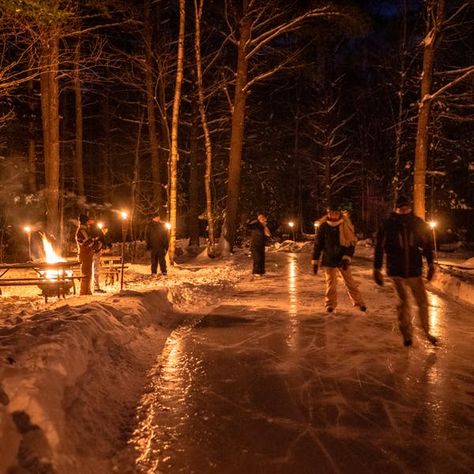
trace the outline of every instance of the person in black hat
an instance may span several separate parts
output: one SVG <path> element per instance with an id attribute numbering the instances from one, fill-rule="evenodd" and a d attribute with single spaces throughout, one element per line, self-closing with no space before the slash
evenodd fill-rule
<path id="1" fill-rule="evenodd" d="M 433 242 L 430 230 L 424 221 L 413 214 L 408 196 L 401 195 L 396 202 L 395 211 L 382 226 L 377 235 L 374 259 L 373 277 L 376 284 L 382 286 L 384 282 L 381 270 L 383 265 L 384 253 L 386 257 L 386 268 L 387 274 L 393 282 L 399 301 L 397 306 L 399 326 L 405 346 L 411 346 L 413 330 L 408 298 L 409 290 L 414 295 L 418 308 L 418 314 L 421 326 L 429 342 L 434 345 L 438 344 L 438 339 L 430 333 L 427 293 L 422 279 L 423 255 L 428 263 L 427 280 L 431 281 L 435 272 L 433 260 Z"/>
<path id="2" fill-rule="evenodd" d="M 146 231 L 146 242 L 147 248 L 151 253 L 151 275 L 157 275 L 158 262 L 160 266 L 161 275 L 167 275 L 166 256 L 169 244 L 169 233 L 166 225 L 162 222 L 159 214 L 155 214 L 151 221 L 148 225 Z"/>
<path id="3" fill-rule="evenodd" d="M 321 259 L 321 265 L 325 270 L 326 287 L 325 304 L 327 312 L 333 312 L 337 305 L 337 287 L 338 273 L 342 276 L 350 298 L 354 306 L 358 307 L 363 313 L 367 309 L 357 284 L 352 276 L 351 263 L 354 252 L 357 239 L 351 221 L 343 216 L 337 205 L 333 204 L 328 206 L 327 218 L 320 219 L 314 245 L 312 259 L 313 272 L 316 276 L 318 272 L 320 257 Z"/>
<path id="4" fill-rule="evenodd" d="M 78 248 L 78 258 L 81 265 L 81 272 L 82 276 L 80 288 L 80 295 L 92 295 L 91 286 L 91 282 L 93 270 L 94 244 L 94 240 L 90 232 L 90 229 L 88 225 L 89 217 L 82 213 L 79 217 L 79 226 L 76 232 L 76 241 Z"/>

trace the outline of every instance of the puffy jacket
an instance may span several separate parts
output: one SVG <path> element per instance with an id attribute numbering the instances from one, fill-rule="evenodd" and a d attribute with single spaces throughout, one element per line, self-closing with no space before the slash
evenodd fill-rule
<path id="1" fill-rule="evenodd" d="M 266 241 L 265 226 L 257 220 L 253 220 L 248 224 L 247 228 L 250 232 L 250 240 L 251 248 L 264 248 Z"/>
<path id="2" fill-rule="evenodd" d="M 161 222 L 151 221 L 148 226 L 146 233 L 146 242 L 148 250 L 158 251 L 163 250 L 167 253 L 169 243 L 168 230 L 165 225 Z"/>
<path id="3" fill-rule="evenodd" d="M 433 264 L 433 243 L 432 234 L 426 223 L 421 219 L 412 213 L 408 214 L 399 214 L 393 213 L 383 225 L 377 235 L 376 245 L 374 259 L 374 269 L 381 269 L 383 264 L 383 257 L 385 252 L 386 260 L 387 274 L 390 276 L 405 277 L 416 277 L 422 275 L 422 257 L 425 256 L 428 264 Z"/>
<path id="4" fill-rule="evenodd" d="M 314 245 L 312 260 L 314 261 L 318 261 L 322 253 L 322 258 L 321 265 L 325 267 L 338 267 L 342 265 L 342 261 L 344 256 L 351 258 L 353 256 L 355 248 L 353 245 L 347 246 L 342 246 L 340 242 L 340 227 L 342 224 L 342 219 L 335 225 L 327 221 L 319 226 Z"/>

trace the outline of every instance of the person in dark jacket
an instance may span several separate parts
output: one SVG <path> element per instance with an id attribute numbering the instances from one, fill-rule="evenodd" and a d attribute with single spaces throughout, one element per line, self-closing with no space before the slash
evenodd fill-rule
<path id="1" fill-rule="evenodd" d="M 435 272 L 433 260 L 433 241 L 427 224 L 412 212 L 409 199 L 405 196 L 400 196 L 397 201 L 395 211 L 382 226 L 377 235 L 374 259 L 373 279 L 381 287 L 384 283 L 382 271 L 384 253 L 386 257 L 386 267 L 387 275 L 392 279 L 399 301 L 397 308 L 398 312 L 399 327 L 403 337 L 404 346 L 411 346 L 413 330 L 408 298 L 409 290 L 413 295 L 418 307 L 418 314 L 421 326 L 428 340 L 435 346 L 438 342 L 437 338 L 430 333 L 427 293 L 422 278 L 423 256 L 425 257 L 428 265 L 427 279 L 431 281 Z"/>
<path id="2" fill-rule="evenodd" d="M 250 222 L 247 227 L 251 234 L 250 240 L 251 256 L 252 254 L 253 266 L 252 273 L 255 275 L 261 276 L 265 274 L 265 245 L 266 241 L 271 235 L 269 228 L 267 226 L 267 217 L 263 214 L 259 214 L 256 219 Z"/>
<path id="3" fill-rule="evenodd" d="M 321 259 L 321 265 L 325 270 L 326 289 L 325 298 L 325 304 L 327 312 L 333 312 L 337 305 L 337 287 L 338 273 L 342 276 L 347 290 L 353 305 L 359 308 L 363 313 L 367 309 L 357 284 L 352 276 L 351 265 L 352 258 L 355 250 L 356 238 L 352 224 L 348 218 L 343 215 L 336 205 L 331 204 L 328 208 L 327 218 L 319 225 L 315 239 L 312 258 L 313 272 L 316 276 L 318 272 L 320 257 Z"/>
<path id="4" fill-rule="evenodd" d="M 169 244 L 169 233 L 165 224 L 161 220 L 160 215 L 157 214 L 153 217 L 146 230 L 146 240 L 147 250 L 150 250 L 151 254 L 151 275 L 157 275 L 158 262 L 160 266 L 161 275 L 167 275 L 166 256 Z"/>
<path id="5" fill-rule="evenodd" d="M 91 286 L 91 282 L 93 271 L 94 243 L 95 244 L 89 224 L 89 217 L 82 213 L 79 217 L 79 222 L 80 224 L 76 232 L 76 241 L 78 248 L 78 258 L 81 265 L 81 272 L 82 276 L 80 288 L 80 295 L 92 295 Z"/>

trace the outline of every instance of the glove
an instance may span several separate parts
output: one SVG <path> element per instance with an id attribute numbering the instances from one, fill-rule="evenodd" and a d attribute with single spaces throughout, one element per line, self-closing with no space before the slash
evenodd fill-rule
<path id="1" fill-rule="evenodd" d="M 430 264 L 428 268 L 427 275 L 427 280 L 430 281 L 432 280 L 434 276 L 436 271 L 435 266 L 434 264 Z"/>
<path id="2" fill-rule="evenodd" d="M 347 270 L 351 262 L 350 258 L 348 257 L 343 257 L 341 267 L 343 271 Z"/>
<path id="3" fill-rule="evenodd" d="M 317 261 L 313 261 L 311 262 L 312 264 L 313 270 L 313 274 L 316 275 L 318 274 L 318 265 Z"/>
<path id="4" fill-rule="evenodd" d="M 381 271 L 377 269 L 374 269 L 373 274 L 373 279 L 377 285 L 381 286 L 385 285 L 384 284 L 383 276 Z"/>

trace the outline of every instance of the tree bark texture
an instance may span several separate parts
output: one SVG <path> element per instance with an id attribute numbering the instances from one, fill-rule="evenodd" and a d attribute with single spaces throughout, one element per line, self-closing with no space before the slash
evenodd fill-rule
<path id="1" fill-rule="evenodd" d="M 81 42 L 78 40 L 75 47 L 74 64 L 74 84 L 75 106 L 75 149 L 74 164 L 76 191 L 78 196 L 81 210 L 85 202 L 85 188 L 84 181 L 83 158 L 83 116 L 82 93 L 82 86 L 80 74 L 81 52 Z"/>
<path id="2" fill-rule="evenodd" d="M 190 247 L 199 247 L 199 180 L 200 176 L 199 163 L 199 155 L 200 149 L 199 144 L 198 129 L 199 116 L 194 114 L 190 135 L 190 168 L 189 191 L 189 217 L 188 222 L 189 244 Z"/>
<path id="3" fill-rule="evenodd" d="M 28 181 L 27 179 L 29 193 L 34 193 L 37 191 L 36 176 L 36 150 L 35 127 L 36 110 L 34 96 L 34 80 L 28 80 L 28 105 L 29 109 L 28 128 Z"/>
<path id="4" fill-rule="evenodd" d="M 251 27 L 251 22 L 247 15 L 247 0 L 243 0 L 243 16 L 240 25 L 240 36 L 238 44 L 238 51 L 235 92 L 233 104 L 231 127 L 231 135 L 229 159 L 227 194 L 227 198 L 225 214 L 224 238 L 227 242 L 227 246 L 221 251 L 232 250 L 236 233 L 239 198 L 242 154 L 244 135 L 245 111 L 247 95 L 245 88 L 247 84 L 248 71 L 247 48 L 247 43 L 250 39 Z"/>
<path id="5" fill-rule="evenodd" d="M 43 140 L 45 168 L 46 226 L 46 231 L 57 237 L 59 228 L 59 181 L 60 163 L 59 140 L 59 88 L 58 79 L 59 57 L 59 32 L 53 27 L 43 33 L 41 41 L 41 55 L 40 59 L 41 75 L 40 79 L 43 134 Z"/>
<path id="6" fill-rule="evenodd" d="M 144 15 L 145 45 L 145 76 L 147 104 L 148 130 L 149 139 L 152 177 L 152 185 L 154 200 L 155 211 L 162 212 L 162 188 L 160 164 L 159 140 L 156 123 L 155 94 L 154 68 L 152 51 L 153 33 L 151 0 L 145 0 L 144 5 L 145 17 Z"/>
<path id="7" fill-rule="evenodd" d="M 170 231 L 169 254 L 170 263 L 174 265 L 174 260 L 176 248 L 177 220 L 177 209 L 178 161 L 179 157 L 178 142 L 179 111 L 181 99 L 181 89 L 183 78 L 184 37 L 185 35 L 185 0 L 179 0 L 179 10 L 180 14 L 178 44 L 177 67 L 174 98 L 173 105 L 171 138 L 170 161 L 170 198 L 169 203 L 170 221 L 171 227 Z"/>
<path id="8" fill-rule="evenodd" d="M 445 0 L 432 0 L 428 2 L 428 24 L 427 33 L 423 42 L 423 67 L 421 77 L 421 93 L 417 126 L 415 153 L 414 176 L 414 213 L 419 217 L 425 219 L 425 198 L 426 176 L 427 161 L 429 145 L 429 128 L 431 105 L 430 95 L 433 81 L 433 72 L 436 47 L 439 40 L 440 29 L 444 20 L 445 10 Z"/>
<path id="9" fill-rule="evenodd" d="M 195 49 L 198 102 L 199 112 L 201 120 L 201 125 L 203 130 L 206 158 L 206 163 L 204 179 L 204 183 L 206 199 L 206 209 L 209 245 L 212 250 L 215 244 L 214 225 L 214 218 L 212 196 L 212 163 L 213 159 L 212 144 L 205 110 L 204 91 L 202 68 L 201 49 L 201 22 L 204 0 L 200 0 L 198 5 L 197 0 L 194 0 L 195 16 L 195 38 L 194 45 Z"/>

